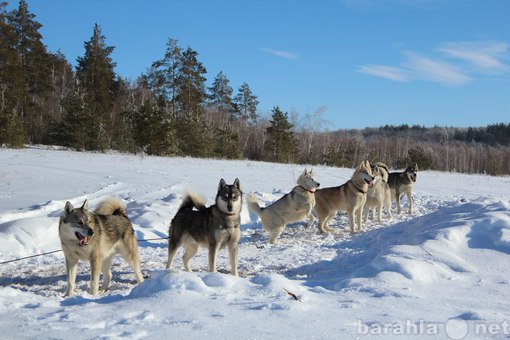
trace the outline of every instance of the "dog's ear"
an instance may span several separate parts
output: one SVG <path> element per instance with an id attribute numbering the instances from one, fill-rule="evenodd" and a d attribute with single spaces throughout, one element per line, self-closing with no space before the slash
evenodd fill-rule
<path id="1" fill-rule="evenodd" d="M 239 191 L 243 191 L 241 189 L 240 180 L 237 178 L 236 178 L 233 184 L 235 188 L 236 187 Z"/>
<path id="2" fill-rule="evenodd" d="M 307 168 L 305 167 L 303 174 L 304 175 L 306 175 L 308 172 Z"/>
<path id="3" fill-rule="evenodd" d="M 64 216 L 66 216 L 71 213 L 71 212 L 74 208 L 72 204 L 68 201 L 67 201 L 65 205 L 64 214 Z"/>
<path id="4" fill-rule="evenodd" d="M 219 183 L 218 190 L 218 192 L 222 190 L 226 185 L 226 183 L 224 179 L 222 178 Z"/>
<path id="5" fill-rule="evenodd" d="M 89 210 L 88 201 L 86 198 L 85 201 L 83 203 L 82 207 L 79 209 L 84 210 Z"/>
<path id="6" fill-rule="evenodd" d="M 416 162 L 415 164 L 415 170 L 417 173 L 418 170 L 418 166 Z"/>

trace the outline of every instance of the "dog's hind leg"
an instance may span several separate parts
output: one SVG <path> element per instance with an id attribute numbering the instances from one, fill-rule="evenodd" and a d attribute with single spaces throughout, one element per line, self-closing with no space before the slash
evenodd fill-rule
<path id="1" fill-rule="evenodd" d="M 65 295 L 66 296 L 72 296 L 74 293 L 77 269 L 78 260 L 70 259 L 70 258 L 66 256 L 66 260 L 67 282 L 67 289 Z"/>
<path id="2" fill-rule="evenodd" d="M 174 259 L 181 244 L 179 243 L 172 242 L 172 240 L 169 240 L 168 247 L 168 258 L 166 266 L 167 269 L 170 269 L 172 266 Z"/>
<path id="3" fill-rule="evenodd" d="M 280 227 L 276 227 L 270 231 L 270 235 L 269 242 L 271 244 L 276 244 L 277 242 L 277 240 L 282 233 L 284 229 L 284 226 L 278 226 Z"/>
<path id="4" fill-rule="evenodd" d="M 199 245 L 198 243 L 188 243 L 186 244 L 185 245 L 185 251 L 182 257 L 183 264 L 185 268 L 185 271 L 190 272 L 191 272 L 191 269 L 189 265 L 189 262 L 192 257 L 195 256 L 198 251 Z"/>
<path id="5" fill-rule="evenodd" d="M 141 283 L 144 281 L 143 276 L 141 272 L 139 255 L 138 250 L 138 246 L 136 240 L 133 240 L 133 243 L 132 243 L 130 248 L 128 249 L 123 250 L 123 254 L 122 252 L 121 254 L 123 257 L 128 263 L 131 268 L 135 274 L 137 282 L 137 283 Z"/>

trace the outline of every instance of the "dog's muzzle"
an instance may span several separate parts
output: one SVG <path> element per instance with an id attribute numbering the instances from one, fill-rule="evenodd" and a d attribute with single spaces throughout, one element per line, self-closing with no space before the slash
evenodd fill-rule
<path id="1" fill-rule="evenodd" d="M 88 244 L 90 237 L 92 237 L 94 233 L 92 229 L 89 229 L 88 231 L 88 235 L 86 236 L 77 231 L 76 230 L 75 235 L 79 241 L 80 246 L 84 246 Z"/>

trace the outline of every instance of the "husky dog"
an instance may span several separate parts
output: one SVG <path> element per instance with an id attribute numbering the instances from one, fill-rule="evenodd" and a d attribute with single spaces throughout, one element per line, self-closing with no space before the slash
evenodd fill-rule
<path id="1" fill-rule="evenodd" d="M 216 272 L 216 259 L 218 251 L 228 245 L 231 268 L 231 274 L 237 276 L 238 256 L 238 242 L 240 238 L 240 214 L 242 207 L 242 192 L 239 179 L 235 179 L 233 185 L 227 185 L 222 178 L 219 183 L 215 204 L 209 207 L 205 207 L 205 200 L 200 196 L 190 193 L 185 196 L 169 228 L 168 259 L 166 268 L 170 269 L 177 252 L 181 245 L 185 245 L 185 251 L 182 258 L 185 270 L 190 271 L 189 261 L 197 252 L 200 245 L 208 247 L 209 251 L 209 272 Z"/>
<path id="2" fill-rule="evenodd" d="M 338 211 L 347 211 L 351 233 L 362 230 L 362 211 L 366 200 L 368 187 L 373 185 L 374 179 L 369 162 L 365 161 L 360 164 L 353 174 L 350 180 L 340 186 L 320 189 L 315 192 L 316 205 L 314 210 L 319 220 L 318 225 L 319 230 L 322 234 L 334 230 L 328 226 L 331 221 L 335 217 Z M 357 219 L 358 227 L 356 231 L 355 224 L 355 218 Z"/>
<path id="3" fill-rule="evenodd" d="M 373 186 L 368 188 L 367 193 L 367 198 L 365 204 L 365 214 L 364 221 L 368 220 L 369 209 L 373 208 L 372 215 L 374 219 L 377 210 L 378 216 L 378 221 L 381 221 L 383 205 L 385 208 L 389 218 L 391 218 L 391 192 L 387 182 L 389 173 L 387 167 L 384 163 L 378 162 L 371 165 L 373 176 L 375 177 Z"/>
<path id="4" fill-rule="evenodd" d="M 409 166 L 402 172 L 395 172 L 389 173 L 388 179 L 388 183 L 392 193 L 392 197 L 396 199 L 397 206 L 397 210 L 400 215 L 401 211 L 401 207 L 400 202 L 401 196 L 405 193 L 407 197 L 409 204 L 409 208 L 408 213 L 411 214 L 413 209 L 414 201 L 412 197 L 412 192 L 413 186 L 417 179 L 418 165 L 416 164 L 413 166 Z"/>
<path id="5" fill-rule="evenodd" d="M 316 180 L 313 170 L 309 171 L 305 168 L 304 172 L 300 175 L 297 181 L 297 185 L 288 193 L 272 204 L 264 208 L 260 207 L 256 197 L 252 194 L 248 196 L 247 204 L 250 211 L 261 218 L 263 229 L 270 233 L 269 241 L 272 245 L 275 243 L 287 224 L 304 220 L 306 218 L 313 218 L 312 210 L 315 204 L 314 192 L 321 185 Z"/>
<path id="6" fill-rule="evenodd" d="M 134 272 L 138 283 L 143 282 L 143 277 L 141 273 L 137 241 L 131 223 L 127 217 L 124 204 L 118 198 L 110 198 L 100 203 L 95 212 L 88 211 L 88 203 L 86 199 L 80 208 L 76 208 L 68 201 L 65 206 L 64 213 L 60 218 L 59 227 L 59 235 L 66 261 L 67 277 L 67 287 L 66 296 L 72 296 L 75 286 L 77 266 L 79 260 L 90 262 L 91 269 L 90 290 L 90 295 L 97 295 L 98 291 L 100 272 L 104 275 L 101 290 L 106 291 L 112 278 L 111 268 L 112 258 L 119 253 L 128 263 Z"/>

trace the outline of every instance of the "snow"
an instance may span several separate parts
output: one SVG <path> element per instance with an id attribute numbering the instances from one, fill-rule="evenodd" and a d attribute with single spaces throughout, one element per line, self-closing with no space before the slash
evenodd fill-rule
<path id="1" fill-rule="evenodd" d="M 423 171 L 419 173 L 414 191 L 415 213 L 409 217 L 404 199 L 403 213 L 380 223 L 368 221 L 364 232 L 353 236 L 349 233 L 345 214 L 339 214 L 332 224 L 334 234 L 319 235 L 316 226 L 307 230 L 305 222 L 287 226 L 277 245 L 268 244 L 268 234 L 261 229 L 260 221 L 243 206 L 239 260 L 240 277 L 231 277 L 227 251 L 222 251 L 218 259 L 219 273 L 207 273 L 207 252 L 203 248 L 191 261 L 192 273 L 183 272 L 179 255 L 174 262 L 175 269 L 166 270 L 167 246 L 165 240 L 139 241 L 142 272 L 151 277 L 137 286 L 131 270 L 120 257 L 114 260 L 112 286 L 108 292 L 96 297 L 88 295 L 90 265 L 79 263 L 76 296 L 64 298 L 66 279 L 63 253 L 59 252 L 0 265 L 0 333 L 4 339 L 52 338 L 57 339 L 144 339 L 151 338 L 194 339 L 299 339 L 370 338 L 393 339 L 400 334 L 402 339 L 483 338 L 509 339 L 510 329 L 510 178 Z M 60 249 L 57 226 L 66 201 L 79 205 L 87 198 L 92 208 L 108 196 L 118 196 L 125 202 L 138 239 L 166 238 L 168 226 L 186 190 L 191 189 L 205 197 L 212 205 L 220 177 L 231 183 L 238 176 L 245 194 L 254 193 L 265 206 L 292 189 L 304 166 L 257 162 L 180 158 L 165 158 L 119 154 L 82 153 L 41 148 L 18 150 L 0 149 L 0 262 Z M 349 178 L 354 170 L 321 166 L 313 168 L 322 187 L 341 185 Z"/>

